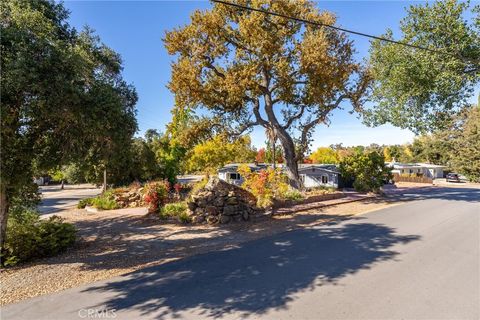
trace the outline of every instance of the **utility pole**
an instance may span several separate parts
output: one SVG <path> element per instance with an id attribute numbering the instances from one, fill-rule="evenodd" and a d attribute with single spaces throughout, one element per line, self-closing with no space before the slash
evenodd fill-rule
<path id="1" fill-rule="evenodd" d="M 272 149 L 273 157 L 273 168 L 275 171 L 276 167 L 276 139 L 274 136 L 273 141 Z"/>

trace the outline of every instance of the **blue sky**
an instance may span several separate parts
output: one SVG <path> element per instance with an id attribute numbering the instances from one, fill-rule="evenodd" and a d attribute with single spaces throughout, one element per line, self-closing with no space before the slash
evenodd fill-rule
<path id="1" fill-rule="evenodd" d="M 190 14 L 196 9 L 205 9 L 212 6 L 209 1 L 65 1 L 65 5 L 71 12 L 69 23 L 78 29 L 86 25 L 92 27 L 105 43 L 121 55 L 124 62 L 124 79 L 135 86 L 139 95 L 138 112 L 139 136 L 150 127 L 162 131 L 171 118 L 170 111 L 173 105 L 173 96 L 166 87 L 170 77 L 170 65 L 173 58 L 167 54 L 162 42 L 165 31 L 188 23 Z M 338 17 L 338 25 L 370 34 L 381 35 L 388 27 L 397 32 L 398 22 L 405 14 L 404 7 L 415 2 L 409 1 L 317 1 L 318 8 L 335 12 Z M 404 143 L 412 140 L 414 136 L 410 131 L 399 129 L 389 125 L 372 128 L 365 127 L 354 115 L 350 115 L 347 110 L 334 112 L 330 127 L 318 126 L 313 136 L 313 148 L 338 143 L 346 145 L 391 144 Z M 360 59 L 368 54 L 369 43 L 368 39 L 352 35 Z M 265 137 L 262 129 L 255 129 L 251 135 L 253 144 L 259 148 L 264 144 Z"/>

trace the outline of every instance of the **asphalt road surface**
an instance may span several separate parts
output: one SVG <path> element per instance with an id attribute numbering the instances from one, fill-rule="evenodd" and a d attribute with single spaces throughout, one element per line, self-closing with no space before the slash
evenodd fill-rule
<path id="1" fill-rule="evenodd" d="M 64 190 L 61 189 L 60 185 L 42 186 L 38 189 L 41 193 L 42 201 L 38 207 L 39 211 L 42 215 L 56 213 L 70 208 L 77 207 L 78 201 L 84 198 L 93 197 L 101 193 L 101 189 L 89 184 L 80 184 L 78 185 L 65 185 Z"/>
<path id="2" fill-rule="evenodd" d="M 177 319 L 240 318 L 263 319 L 480 319 L 480 253 L 480 189 L 456 188 L 434 188 L 402 196 L 415 201 L 362 215 L 336 223 L 292 231 L 248 243 L 237 248 L 200 255 L 161 266 L 145 269 L 126 275 L 7 306 L 2 310 L 2 319 Z"/>

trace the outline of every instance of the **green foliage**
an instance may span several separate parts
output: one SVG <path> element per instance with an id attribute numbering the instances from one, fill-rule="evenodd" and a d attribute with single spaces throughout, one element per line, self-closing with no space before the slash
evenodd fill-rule
<path id="1" fill-rule="evenodd" d="M 119 206 L 114 199 L 111 191 L 108 191 L 104 193 L 103 194 L 96 197 L 91 200 L 91 205 L 96 208 L 102 210 L 112 210 L 117 209 L 120 207 Z"/>
<path id="2" fill-rule="evenodd" d="M 22 212 L 28 209 L 32 210 L 36 209 L 37 205 L 39 204 L 41 200 L 37 184 L 30 182 L 21 187 L 16 194 L 12 199 L 10 205 L 10 214 L 14 215 L 16 211 Z"/>
<path id="3" fill-rule="evenodd" d="M 337 190 L 336 188 L 332 187 L 322 186 L 318 186 L 320 187 L 309 188 L 308 192 L 306 192 L 310 195 L 322 195 L 336 192 Z"/>
<path id="4" fill-rule="evenodd" d="M 275 153 L 274 150 L 274 144 L 271 142 L 267 140 L 266 143 L 265 157 L 264 162 L 269 163 L 273 163 L 275 159 L 275 163 L 283 163 L 284 161 L 284 153 L 281 145 L 279 145 L 277 141 L 275 144 Z"/>
<path id="5" fill-rule="evenodd" d="M 68 12 L 62 3 L 48 0 L 28 1 L 5 0 L 0 2 L 1 27 L 1 105 L 1 147 L 0 193 L 7 204 L 0 214 L 2 222 L 8 218 L 7 205 L 24 184 L 30 183 L 34 168 L 45 172 L 60 165 L 74 162 L 84 164 L 91 170 L 100 171 L 106 166 L 114 177 L 122 174 L 125 159 L 123 151 L 130 141 L 137 128 L 135 113 L 136 91 L 122 79 L 122 62 L 120 56 L 108 47 L 89 29 L 78 32 L 68 24 Z M 0 247 L 5 237 L 4 229 L 0 228 Z"/>
<path id="6" fill-rule="evenodd" d="M 480 106 L 469 108 L 459 119 L 459 130 L 454 131 L 456 136 L 452 143 L 452 151 L 451 155 L 453 168 L 457 171 L 463 174 L 471 181 L 476 182 L 480 182 Z"/>
<path id="7" fill-rule="evenodd" d="M 340 171 L 343 177 L 349 179 L 347 178 L 354 177 L 354 187 L 357 191 L 364 192 L 372 191 L 374 192 L 378 192 L 385 181 L 391 178 L 390 169 L 385 166 L 385 161 L 384 156 L 375 151 L 364 153 L 357 153 L 351 156 L 344 158 L 340 163 Z"/>
<path id="8" fill-rule="evenodd" d="M 479 19 L 478 12 L 475 22 L 466 18 L 470 3 L 451 0 L 409 6 L 407 15 L 400 24 L 402 36 L 399 40 L 406 43 L 431 48 L 443 53 L 434 53 L 377 40 L 372 42 L 370 61 L 372 75 L 375 80 L 373 91 L 373 107 L 366 110 L 365 119 L 368 124 L 378 125 L 390 122 L 396 126 L 409 129 L 415 132 L 427 132 L 448 126 L 451 114 L 463 109 L 468 99 L 472 96 L 475 86 L 479 83 L 480 35 L 478 23 Z M 385 36 L 392 39 L 394 33 L 389 29 Z"/>
<path id="9" fill-rule="evenodd" d="M 290 190 L 288 190 L 285 194 L 281 195 L 280 199 L 296 201 L 300 201 L 304 199 L 304 198 L 303 194 L 299 191 L 294 189 Z"/>
<path id="10" fill-rule="evenodd" d="M 209 178 L 207 176 L 203 178 L 201 178 L 203 179 L 195 183 L 190 191 L 190 194 L 193 195 L 198 193 L 198 191 L 199 191 L 205 187 L 208 182 Z"/>
<path id="11" fill-rule="evenodd" d="M 131 147 L 131 160 L 130 173 L 132 178 L 136 180 L 142 181 L 146 181 L 159 178 L 167 178 L 164 176 L 162 176 L 161 168 L 157 162 L 156 156 L 153 147 L 153 142 L 160 136 L 152 134 L 154 132 L 147 132 L 145 135 L 145 139 L 139 138 L 134 138 Z"/>
<path id="12" fill-rule="evenodd" d="M 63 167 L 62 170 L 64 175 L 64 179 L 70 184 L 74 184 L 83 183 L 85 182 L 85 175 L 84 171 L 81 167 L 80 165 L 73 163 Z"/>
<path id="13" fill-rule="evenodd" d="M 87 206 L 92 206 L 93 204 L 94 198 L 86 198 L 82 199 L 78 202 L 77 207 L 79 209 L 83 209 Z"/>
<path id="14" fill-rule="evenodd" d="M 51 176 L 52 180 L 53 181 L 58 182 L 64 180 L 65 178 L 64 172 L 60 169 L 50 170 L 49 175 Z"/>
<path id="15" fill-rule="evenodd" d="M 188 213 L 187 211 L 182 211 L 182 212 L 178 214 L 178 218 L 180 222 L 185 223 L 190 223 L 192 222 L 192 218 L 191 217 Z"/>
<path id="16" fill-rule="evenodd" d="M 182 164 L 181 160 L 185 158 L 186 149 L 174 140 L 170 140 L 167 135 L 163 135 L 161 139 L 156 142 L 156 146 L 154 147 L 157 163 L 159 165 L 161 172 L 161 177 L 167 179 L 170 183 L 174 183 L 176 180 L 176 176 L 180 173 Z"/>
<path id="17" fill-rule="evenodd" d="M 385 158 L 385 161 L 389 162 L 393 161 L 397 162 L 408 163 L 415 161 L 416 159 L 414 156 L 411 146 L 407 144 L 403 145 L 394 145 L 384 146 L 383 149 L 383 154 Z"/>
<path id="18" fill-rule="evenodd" d="M 478 106 L 469 106 L 461 113 L 453 117 L 449 126 L 443 130 L 438 130 L 432 134 L 420 136 L 415 139 L 411 147 L 414 157 L 418 161 L 427 162 L 437 164 L 446 165 L 451 170 L 466 175 L 470 181 L 480 181 L 480 114 Z"/>
<path id="19" fill-rule="evenodd" d="M 77 208 L 82 209 L 86 207 L 87 206 L 92 206 L 98 209 L 103 210 L 110 210 L 117 209 L 120 207 L 119 206 L 114 199 L 114 190 L 108 190 L 108 191 L 101 194 L 96 197 L 90 198 L 81 199 L 77 205 Z"/>
<path id="20" fill-rule="evenodd" d="M 416 137 L 411 145 L 411 148 L 415 161 L 419 162 L 423 162 L 436 164 L 441 165 L 448 165 L 451 163 L 452 153 L 452 140 L 451 133 L 442 130 L 431 134 L 428 134 Z"/>
<path id="21" fill-rule="evenodd" d="M 188 208 L 186 203 L 184 202 L 180 202 L 176 203 L 168 203 L 163 207 L 161 208 L 160 213 L 160 217 L 163 219 L 172 218 L 177 218 L 180 222 L 184 223 L 188 223 L 191 222 L 191 218 L 188 214 Z"/>
<path id="22" fill-rule="evenodd" d="M 49 173 L 53 181 L 60 182 L 62 180 L 71 184 L 85 183 L 85 173 L 83 169 L 80 165 L 73 163 L 71 164 L 62 166 L 61 168 L 52 170 Z"/>
<path id="23" fill-rule="evenodd" d="M 5 249 L 2 254 L 2 259 L 4 266 L 13 265 L 20 262 L 25 262 L 35 258 L 45 257 L 55 255 L 63 251 L 74 244 L 76 231 L 74 225 L 64 222 L 59 216 L 54 216 L 47 219 L 41 219 L 36 211 L 29 210 L 25 210 L 20 214 L 12 215 L 7 226 L 8 231 L 5 245 Z"/>
<path id="24" fill-rule="evenodd" d="M 320 147 L 309 156 L 313 163 L 328 164 L 335 164 L 339 162 L 339 157 L 336 151 L 330 148 L 324 147 Z"/>
<path id="25" fill-rule="evenodd" d="M 189 160 L 193 153 L 193 149 L 197 146 L 207 142 L 221 132 L 225 131 L 226 127 L 217 117 L 209 118 L 202 116 L 198 116 L 190 109 L 174 108 L 172 111 L 173 115 L 173 119 L 167 126 L 167 130 L 165 134 L 159 134 L 156 132 L 146 132 L 146 138 L 156 156 L 156 161 L 161 173 L 160 177 L 168 179 L 173 184 L 176 179 L 176 175 L 191 170 L 188 166 L 193 164 Z M 199 170 L 196 167 L 192 170 Z"/>
<path id="26" fill-rule="evenodd" d="M 227 140 L 227 137 L 223 135 L 217 135 L 212 139 L 195 146 L 188 155 L 188 158 L 186 166 L 188 172 L 214 173 L 219 168 L 228 163 L 235 162 L 243 163 L 248 162 L 253 162 L 256 157 L 256 152 L 251 145 L 251 141 L 249 136 L 243 136 L 231 142 Z"/>

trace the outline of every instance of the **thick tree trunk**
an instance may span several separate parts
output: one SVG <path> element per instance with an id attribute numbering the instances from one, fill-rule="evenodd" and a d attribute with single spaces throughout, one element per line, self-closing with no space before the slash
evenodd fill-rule
<path id="1" fill-rule="evenodd" d="M 289 181 L 290 186 L 299 189 L 303 188 L 302 184 L 299 177 L 297 160 L 295 146 L 293 140 L 285 128 L 281 126 L 277 119 L 273 110 L 273 103 L 270 95 L 264 95 L 265 101 L 265 109 L 268 119 L 270 123 L 273 127 L 274 132 L 274 136 L 279 138 L 279 139 L 284 151 L 286 173 Z"/>
<path id="2" fill-rule="evenodd" d="M 0 186 L 0 249 L 3 249 L 6 238 L 7 224 L 8 217 L 9 201 L 5 186 Z"/>
<path id="3" fill-rule="evenodd" d="M 293 188 L 299 189 L 303 187 L 301 183 L 298 171 L 298 164 L 296 160 L 296 156 L 294 143 L 288 135 L 287 137 L 287 133 L 284 134 L 280 133 L 280 141 L 282 144 L 284 152 L 286 173 L 290 184 Z"/>

